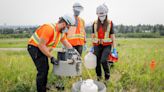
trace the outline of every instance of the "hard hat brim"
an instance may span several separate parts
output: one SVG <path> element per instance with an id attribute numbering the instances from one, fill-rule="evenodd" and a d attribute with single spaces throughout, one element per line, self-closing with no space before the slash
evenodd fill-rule
<path id="1" fill-rule="evenodd" d="M 76 8 L 78 7 L 72 9 L 78 11 L 80 12 L 83 11 L 83 8 L 81 7 Z"/>
<path id="2" fill-rule="evenodd" d="M 96 14 L 100 17 L 101 16 L 106 16 L 108 14 L 106 13 L 102 14 L 98 13 Z"/>

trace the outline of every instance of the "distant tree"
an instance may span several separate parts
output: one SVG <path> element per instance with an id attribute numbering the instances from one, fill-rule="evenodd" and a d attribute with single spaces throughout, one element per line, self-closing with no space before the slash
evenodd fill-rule
<path id="1" fill-rule="evenodd" d="M 13 34 L 14 33 L 14 29 L 9 28 L 5 28 L 4 30 L 3 28 L 3 34 Z"/>

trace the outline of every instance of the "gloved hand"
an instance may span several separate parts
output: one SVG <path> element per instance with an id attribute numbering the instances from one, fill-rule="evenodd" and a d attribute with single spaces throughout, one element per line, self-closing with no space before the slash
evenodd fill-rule
<path id="1" fill-rule="evenodd" d="M 53 57 L 49 58 L 51 59 L 51 63 L 57 65 L 59 65 L 59 61 Z"/>
<path id="2" fill-rule="evenodd" d="M 78 51 L 76 49 L 72 48 L 70 49 L 68 49 L 68 53 L 69 53 L 73 55 L 80 55 Z"/>
<path id="3" fill-rule="evenodd" d="M 90 52 L 94 53 L 94 47 L 91 47 L 90 50 Z"/>
<path id="4" fill-rule="evenodd" d="M 115 47 L 112 52 L 112 54 L 116 57 L 118 57 L 117 51 Z"/>
<path id="5" fill-rule="evenodd" d="M 77 50 L 73 48 L 69 49 L 68 48 L 68 53 L 70 57 L 70 59 L 72 59 L 74 61 L 81 60 L 81 56 Z"/>

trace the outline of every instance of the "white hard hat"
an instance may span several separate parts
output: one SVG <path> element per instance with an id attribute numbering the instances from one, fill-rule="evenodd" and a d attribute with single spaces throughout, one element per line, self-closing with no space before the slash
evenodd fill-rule
<path id="1" fill-rule="evenodd" d="M 61 17 L 66 21 L 68 25 L 75 25 L 75 19 L 73 15 L 66 14 L 63 16 Z"/>
<path id="2" fill-rule="evenodd" d="M 104 3 L 103 5 L 99 5 L 97 8 L 96 12 L 98 16 L 106 16 L 108 12 L 108 9 L 106 5 Z"/>
<path id="3" fill-rule="evenodd" d="M 83 6 L 79 3 L 77 2 L 73 4 L 73 9 L 78 11 L 82 11 L 83 10 Z"/>
<path id="4" fill-rule="evenodd" d="M 105 9 L 106 7 L 106 13 L 108 13 L 108 8 L 106 4 L 104 3 L 103 5 Z"/>

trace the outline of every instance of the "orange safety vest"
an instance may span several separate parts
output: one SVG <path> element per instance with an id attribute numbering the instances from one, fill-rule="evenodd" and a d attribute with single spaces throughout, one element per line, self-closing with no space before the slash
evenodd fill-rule
<path id="1" fill-rule="evenodd" d="M 67 39 L 69 43 L 73 46 L 82 45 L 84 45 L 85 41 L 85 33 L 84 24 L 84 20 L 82 20 L 82 19 L 78 17 L 77 20 L 78 18 L 78 23 L 77 27 L 70 27 L 67 33 Z"/>
<path id="2" fill-rule="evenodd" d="M 104 46 L 111 45 L 112 44 L 112 40 L 110 36 L 110 33 L 112 25 L 112 21 L 109 21 L 109 23 L 107 27 L 107 31 L 105 33 L 103 30 L 101 25 L 98 32 L 97 31 L 97 21 L 95 21 L 94 24 L 94 38 L 92 38 L 92 41 L 94 46 L 99 46 L 97 45 L 102 44 Z"/>
<path id="3" fill-rule="evenodd" d="M 40 36 L 46 34 L 48 32 L 52 32 L 53 33 L 52 36 L 46 38 L 50 38 L 49 39 L 46 44 L 47 47 L 51 47 L 55 48 L 59 42 L 60 40 L 64 38 L 64 34 L 59 31 L 57 26 L 52 24 L 45 24 L 41 26 L 34 32 L 34 33 L 29 40 L 28 44 L 38 47 L 39 39 L 40 41 Z M 45 31 L 46 29 L 46 33 Z"/>

